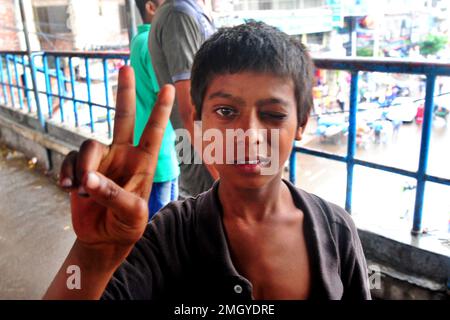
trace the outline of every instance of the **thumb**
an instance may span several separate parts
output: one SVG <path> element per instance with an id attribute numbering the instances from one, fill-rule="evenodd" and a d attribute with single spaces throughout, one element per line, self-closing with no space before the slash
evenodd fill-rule
<path id="1" fill-rule="evenodd" d="M 126 224 L 134 224 L 142 219 L 148 219 L 148 209 L 147 202 L 142 198 L 131 192 L 126 191 L 114 182 L 98 172 L 88 171 L 83 178 L 83 185 L 86 191 L 91 197 L 95 201 L 116 213 L 116 217 Z"/>

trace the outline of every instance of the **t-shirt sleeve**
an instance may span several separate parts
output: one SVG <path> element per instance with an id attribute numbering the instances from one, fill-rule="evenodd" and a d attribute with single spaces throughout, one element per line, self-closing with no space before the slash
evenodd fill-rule
<path id="1" fill-rule="evenodd" d="M 362 246 L 357 229 L 353 221 L 347 212 L 340 208 L 339 209 L 343 212 L 339 215 L 346 218 L 344 223 L 339 223 L 340 227 L 339 245 L 341 268 L 341 277 L 344 287 L 343 300 L 370 300 L 371 296 L 370 291 L 367 265 Z"/>
<path id="2" fill-rule="evenodd" d="M 174 11 L 169 14 L 162 28 L 161 46 L 166 59 L 170 75 L 174 83 L 181 80 L 186 80 L 190 79 L 192 65 L 195 54 L 200 47 L 202 42 L 201 35 L 197 22 L 194 18 L 185 13 Z"/>
<path id="3" fill-rule="evenodd" d="M 128 257 L 116 271 L 107 286 L 102 296 L 101 300 L 143 300 L 152 299 L 155 293 L 157 286 L 157 275 L 161 273 L 161 253 L 156 241 L 152 235 L 152 226 L 149 225 L 143 238 L 139 240 Z"/>
<path id="4" fill-rule="evenodd" d="M 176 201 L 169 204 L 160 211 L 149 223 L 143 236 L 137 243 L 125 261 L 116 271 L 107 286 L 101 298 L 104 300 L 144 300 L 159 299 L 164 296 L 165 292 L 170 284 L 176 279 L 182 276 L 183 264 L 189 252 L 185 238 L 187 230 L 188 220 L 192 211 L 188 205 L 180 201 Z"/>

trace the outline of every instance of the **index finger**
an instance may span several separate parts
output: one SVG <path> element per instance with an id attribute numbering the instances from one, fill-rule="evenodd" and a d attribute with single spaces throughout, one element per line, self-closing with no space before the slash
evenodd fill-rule
<path id="1" fill-rule="evenodd" d="M 136 101 L 135 84 L 135 78 L 133 68 L 128 66 L 123 66 L 119 71 L 118 87 L 117 92 L 116 107 L 114 121 L 113 144 L 122 144 L 126 143 L 133 144 L 133 140 L 134 130 Z"/>
<path id="2" fill-rule="evenodd" d="M 160 147 L 171 112 L 175 96 L 175 88 L 171 85 L 165 85 L 161 90 L 158 97 L 142 135 L 138 147 L 142 150 L 151 155 L 151 161 L 150 168 L 155 168 Z"/>

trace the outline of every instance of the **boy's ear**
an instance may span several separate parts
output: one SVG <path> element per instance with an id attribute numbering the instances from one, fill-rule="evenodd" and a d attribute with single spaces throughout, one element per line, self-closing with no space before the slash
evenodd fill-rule
<path id="1" fill-rule="evenodd" d="M 151 1 L 147 1 L 145 6 L 146 8 L 147 13 L 152 16 L 155 14 L 157 8 L 156 4 Z"/>
<path id="2" fill-rule="evenodd" d="M 301 140 L 303 135 L 304 127 L 298 127 L 296 132 L 295 139 L 295 140 L 299 141 Z"/>

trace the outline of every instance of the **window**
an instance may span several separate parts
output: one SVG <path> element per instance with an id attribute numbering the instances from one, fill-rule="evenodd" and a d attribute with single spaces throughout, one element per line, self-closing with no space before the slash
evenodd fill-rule
<path id="1" fill-rule="evenodd" d="M 299 6 L 298 1 L 294 0 L 282 0 L 278 2 L 278 8 L 276 9 L 285 10 L 294 10 L 299 8 Z"/>
<path id="2" fill-rule="evenodd" d="M 59 33 L 70 33 L 71 30 L 68 28 L 67 23 L 69 17 L 67 5 L 60 5 L 56 6 L 43 6 L 35 7 L 34 11 L 36 23 L 39 31 L 43 33 L 48 33 L 52 34 Z"/>
<path id="3" fill-rule="evenodd" d="M 307 35 L 307 39 L 308 45 L 314 44 L 315 45 L 323 45 L 324 35 L 324 33 L 312 33 Z"/>
<path id="4" fill-rule="evenodd" d="M 260 10 L 268 10 L 272 9 L 272 1 L 270 0 L 260 0 L 259 5 L 260 6 L 258 6 Z"/>
<path id="5" fill-rule="evenodd" d="M 322 0 L 305 0 L 301 1 L 301 8 L 307 9 L 308 8 L 315 8 L 320 7 L 325 5 L 325 2 Z"/>

